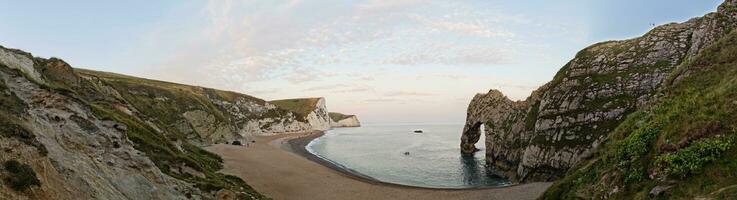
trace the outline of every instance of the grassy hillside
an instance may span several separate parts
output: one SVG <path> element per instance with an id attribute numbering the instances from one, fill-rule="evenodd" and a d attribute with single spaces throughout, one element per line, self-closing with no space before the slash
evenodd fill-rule
<path id="1" fill-rule="evenodd" d="M 719 199 L 737 199 L 737 149 L 734 144 L 737 136 L 737 33 L 733 32 L 702 52 L 699 56 L 676 69 L 669 78 L 669 84 L 660 89 L 661 96 L 655 103 L 628 116 L 626 120 L 615 129 L 591 157 L 581 162 L 577 167 L 570 170 L 565 178 L 557 182 L 544 194 L 543 199 L 609 198 L 620 199 L 684 199 L 696 197 L 709 197 Z M 665 192 L 649 194 L 655 187 L 663 188 Z"/>
<path id="2" fill-rule="evenodd" d="M 130 141 L 136 150 L 143 152 L 156 166 L 162 173 L 186 182 L 204 192 L 206 196 L 213 195 L 222 189 L 232 190 L 239 199 L 269 199 L 257 192 L 241 179 L 236 177 L 217 172 L 223 168 L 222 158 L 199 147 L 202 143 L 207 144 L 210 139 L 190 132 L 184 132 L 181 124 L 189 125 L 182 116 L 188 110 L 202 110 L 214 118 L 223 127 L 232 127 L 235 120 L 239 120 L 227 111 L 224 106 L 215 104 L 226 102 L 245 102 L 265 106 L 265 101 L 251 96 L 230 92 L 139 78 L 110 73 L 77 69 L 73 69 L 61 60 L 53 59 L 32 58 L 31 54 L 23 53 L 34 60 L 34 68 L 40 72 L 45 83 L 30 79 L 28 75 L 0 64 L 0 72 L 7 76 L 23 76 L 45 90 L 29 92 L 42 93 L 46 91 L 64 96 L 84 106 L 77 112 L 85 112 L 102 121 L 113 121 L 123 125 L 115 125 L 115 129 L 125 133 L 125 140 Z M 18 98 L 6 85 L 4 76 L 0 84 L 0 139 L 8 141 L 17 141 L 36 148 L 42 156 L 46 156 L 47 149 L 35 139 L 35 135 L 19 124 L 26 121 L 33 121 L 26 110 L 29 105 Z M 85 129 L 100 131 L 99 126 L 76 116 L 70 118 Z M 267 114 L 278 116 L 289 111 L 278 109 Z M 247 112 L 242 112 L 245 117 L 252 117 Z M 90 152 L 75 152 L 82 155 Z M 19 88 L 32 88 L 30 87 L 15 86 Z M 254 117 L 263 117 L 262 113 Z M 234 130 L 228 134 L 237 134 Z M 112 141 L 118 138 L 107 138 Z M 188 197 L 192 194 L 183 194 Z"/>
<path id="3" fill-rule="evenodd" d="M 354 116 L 356 115 L 348 115 L 340 113 L 334 112 L 329 112 L 329 116 L 332 120 L 336 122 L 341 120 L 349 118 Z"/>
<path id="4" fill-rule="evenodd" d="M 240 199 L 261 198 L 266 198 L 254 190 L 238 177 L 217 173 L 222 167 L 222 160 L 219 156 L 206 151 L 188 141 L 205 139 L 186 133 L 175 127 L 184 120 L 181 113 L 195 109 L 203 110 L 210 114 L 221 123 L 231 123 L 231 119 L 224 109 L 213 104 L 212 97 L 222 98 L 234 101 L 237 96 L 262 104 L 266 101 L 251 96 L 230 92 L 134 77 L 110 73 L 87 70 L 75 69 L 76 74 L 86 77 L 75 91 L 89 102 L 93 112 L 98 118 L 113 120 L 127 125 L 127 134 L 130 140 L 135 143 L 137 149 L 146 153 L 161 171 L 173 177 L 192 183 L 203 191 L 214 192 L 226 188 L 241 193 Z M 118 106 L 126 103 L 131 104 L 137 111 L 141 112 L 141 116 L 131 115 L 121 110 Z M 182 165 L 203 173 L 204 177 L 180 172 L 179 169 Z M 112 87 L 115 92 L 108 91 L 106 87 Z M 103 81 L 97 84 L 93 81 Z"/>
<path id="5" fill-rule="evenodd" d="M 314 110 L 320 98 L 300 98 L 296 99 L 292 99 L 274 100 L 268 102 L 282 108 L 296 113 L 299 117 L 303 119 L 307 117 L 308 114 Z"/>

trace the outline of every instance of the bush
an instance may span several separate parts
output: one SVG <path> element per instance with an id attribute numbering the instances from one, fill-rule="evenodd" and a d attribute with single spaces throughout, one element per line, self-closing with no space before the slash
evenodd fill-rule
<path id="1" fill-rule="evenodd" d="M 22 164 L 15 160 L 11 160 L 4 163 L 5 170 L 10 171 L 10 176 L 5 179 L 6 184 L 7 184 L 13 189 L 17 191 L 24 191 L 32 186 L 41 186 L 41 182 L 37 177 L 35 172 L 30 166 L 26 164 Z"/>
<path id="2" fill-rule="evenodd" d="M 682 178 L 689 174 L 699 172 L 705 164 L 716 160 L 720 155 L 731 147 L 733 143 L 732 138 L 713 138 L 697 142 L 687 147 L 672 153 L 659 156 L 656 162 L 666 175 L 678 177 Z"/>
<path id="3" fill-rule="evenodd" d="M 648 154 L 651 148 L 652 144 L 659 134 L 660 130 L 659 126 L 651 123 L 634 131 L 630 135 L 620 142 L 618 144 L 616 148 L 615 159 L 620 170 L 625 174 L 625 182 L 641 181 L 645 176 L 645 171 L 640 161 Z"/>

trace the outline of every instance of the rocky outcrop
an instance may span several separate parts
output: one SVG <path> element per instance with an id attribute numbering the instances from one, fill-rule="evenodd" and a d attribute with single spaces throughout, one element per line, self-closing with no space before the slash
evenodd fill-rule
<path id="1" fill-rule="evenodd" d="M 298 104 L 294 109 L 278 105 L 278 101 L 269 102 L 250 96 L 233 92 L 144 79 L 117 74 L 87 70 L 76 69 L 78 75 L 96 89 L 102 91 L 106 94 L 105 98 L 123 100 L 123 104 L 116 104 L 117 108 L 143 116 L 150 122 L 159 123 L 173 131 L 189 136 L 188 139 L 198 144 L 206 144 L 247 139 L 253 136 L 279 134 L 317 130 L 326 130 L 330 127 L 324 98 L 311 98 L 311 104 Z"/>
<path id="2" fill-rule="evenodd" d="M 632 112 L 656 98 L 654 95 L 660 86 L 678 78 L 669 76 L 677 66 L 686 63 L 701 51 L 732 30 L 737 24 L 734 0 L 723 4 L 718 11 L 683 23 L 675 23 L 659 26 L 641 37 L 627 40 L 605 42 L 593 45 L 581 51 L 555 75 L 552 81 L 539 88 L 524 101 L 513 102 L 498 91 L 493 90 L 486 94 L 477 94 L 469 105 L 467 119 L 461 138 L 461 149 L 464 154 L 475 152 L 474 144 L 478 141 L 481 125 L 486 131 L 486 153 L 487 161 L 493 172 L 516 181 L 547 181 L 562 177 L 567 170 L 583 158 L 591 154 L 591 150 L 599 145 L 606 136 Z"/>
<path id="3" fill-rule="evenodd" d="M 236 119 L 226 114 L 225 106 L 202 103 L 209 95 L 224 102 L 259 102 L 255 98 L 207 89 L 153 81 L 113 74 L 81 70 L 77 71 L 60 59 L 35 58 L 29 53 L 0 47 L 0 127 L 0 179 L 5 180 L 12 173 L 1 163 L 19 163 L 30 168 L 18 180 L 35 180 L 33 185 L 10 184 L 4 180 L 0 185 L 0 198 L 17 199 L 215 199 L 220 193 L 230 193 L 242 199 L 258 199 L 263 197 L 238 178 L 218 173 L 222 166 L 221 158 L 200 148 L 195 144 L 210 142 L 229 137 L 242 137 L 233 127 L 238 124 L 224 119 Z M 289 111 L 275 111 L 280 113 L 271 113 L 277 117 Z"/>
<path id="4" fill-rule="evenodd" d="M 357 116 L 353 115 L 348 115 L 340 113 L 334 112 L 330 112 L 329 114 L 331 121 L 331 127 L 335 128 L 348 127 L 359 127 L 361 126 Z"/>
<path id="5" fill-rule="evenodd" d="M 326 105 L 325 97 L 320 97 L 318 98 L 311 98 L 289 99 L 278 100 L 270 101 L 269 103 L 273 104 L 283 109 L 296 113 L 297 121 L 299 122 L 298 126 L 306 127 L 304 129 L 324 131 L 330 129 L 330 119 Z"/>

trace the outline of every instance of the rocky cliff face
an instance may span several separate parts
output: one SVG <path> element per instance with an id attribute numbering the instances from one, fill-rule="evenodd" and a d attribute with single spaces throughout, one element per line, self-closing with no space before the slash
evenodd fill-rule
<path id="1" fill-rule="evenodd" d="M 222 159 L 197 146 L 257 135 L 288 131 L 306 131 L 315 128 L 323 129 L 325 124 L 308 124 L 309 119 L 300 118 L 298 114 L 250 96 L 231 92 L 144 79 L 109 73 L 74 69 L 62 60 L 37 58 L 26 52 L 0 47 L 0 141 L 0 179 L 7 180 L 0 184 L 0 196 L 12 199 L 211 199 L 229 197 L 243 199 L 259 199 L 263 197 L 238 178 L 218 173 L 222 166 Z"/>
<path id="2" fill-rule="evenodd" d="M 340 113 L 332 112 L 329 113 L 329 114 L 331 121 L 331 127 L 335 128 L 348 127 L 360 127 L 360 121 L 359 121 L 357 116 L 353 115 L 348 115 Z"/>
<path id="3" fill-rule="evenodd" d="M 239 93 L 151 80 L 110 73 L 76 69 L 79 75 L 94 86 L 106 92 L 108 97 L 125 100 L 125 104 L 116 105 L 116 108 L 129 112 L 144 115 L 149 121 L 160 123 L 190 137 L 190 139 L 200 144 L 206 144 L 240 139 L 258 135 L 267 135 L 315 130 L 325 130 L 327 114 L 323 117 L 321 113 L 326 113 L 324 99 L 306 107 L 315 111 L 311 114 L 305 115 L 257 98 Z"/>
<path id="4" fill-rule="evenodd" d="M 581 51 L 557 73 L 553 80 L 538 89 L 524 101 L 513 102 L 497 91 L 493 90 L 486 94 L 480 94 L 475 96 L 469 106 L 466 124 L 462 134 L 461 145 L 462 153 L 471 153 L 475 151 L 474 143 L 478 142 L 481 124 L 485 127 L 487 162 L 497 174 L 519 181 L 543 181 L 556 179 L 562 177 L 566 171 L 582 159 L 590 155 L 592 149 L 598 146 L 607 135 L 624 120 L 626 116 L 654 99 L 654 95 L 658 88 L 666 82 L 669 76 L 677 66 L 687 63 L 703 50 L 732 30 L 737 25 L 734 1 L 730 0 L 724 3 L 717 12 L 713 13 L 681 23 L 668 24 L 657 27 L 643 36 L 629 40 L 605 42 L 593 45 Z"/>
<path id="5" fill-rule="evenodd" d="M 269 103 L 273 104 L 283 109 L 296 113 L 296 117 L 300 123 L 298 126 L 305 127 L 302 129 L 324 131 L 330 129 L 330 120 L 326 104 L 325 98 L 320 97 L 318 98 L 311 98 L 289 99 L 278 100 L 270 101 Z M 295 130 L 290 132 L 296 132 Z"/>

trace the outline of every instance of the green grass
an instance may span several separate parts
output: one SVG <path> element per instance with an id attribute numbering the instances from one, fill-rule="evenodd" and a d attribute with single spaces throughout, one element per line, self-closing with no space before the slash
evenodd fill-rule
<path id="1" fill-rule="evenodd" d="M 297 99 L 292 99 L 274 100 L 268 102 L 282 108 L 293 112 L 297 114 L 298 118 L 305 120 L 309 113 L 313 112 L 320 98 L 301 98 Z"/>
<path id="2" fill-rule="evenodd" d="M 687 175 L 701 172 L 705 165 L 714 161 L 721 157 L 722 154 L 733 146 L 733 137 L 728 138 L 712 138 L 705 140 L 696 142 L 696 143 L 675 152 L 658 156 L 656 163 L 661 167 L 664 173 L 669 176 L 673 176 L 679 178 L 683 178 Z"/>
<path id="3" fill-rule="evenodd" d="M 180 132 L 174 125 L 184 120 L 182 113 L 193 110 L 202 110 L 211 114 L 220 123 L 232 123 L 233 118 L 222 108 L 213 103 L 210 98 L 219 99 L 232 102 L 241 99 L 263 105 L 265 101 L 248 96 L 231 92 L 138 78 L 103 72 L 81 70 L 77 73 L 87 76 L 101 78 L 104 84 L 113 88 L 121 94 L 122 99 L 110 98 L 96 98 L 103 94 L 89 82 L 83 81 L 82 88 L 77 88 L 85 99 L 89 101 L 93 112 L 97 118 L 111 120 L 125 124 L 127 128 L 126 135 L 133 143 L 136 149 L 146 154 L 162 172 L 175 178 L 191 183 L 196 187 L 206 192 L 215 192 L 221 189 L 228 189 L 234 191 L 238 194 L 239 199 L 269 199 L 260 194 L 239 178 L 217 172 L 223 168 L 222 158 L 195 145 L 189 141 L 195 136 Z M 129 115 L 117 109 L 112 105 L 124 103 L 129 103 L 142 113 L 145 119 Z M 180 166 L 189 167 L 203 173 L 205 177 L 200 177 L 189 174 L 177 172 Z M 153 129 L 144 120 L 148 120 L 154 123 L 162 132 Z M 177 148 L 176 143 L 181 144 Z"/>
<path id="4" fill-rule="evenodd" d="M 608 137 L 598 149 L 598 153 L 575 168 L 571 169 L 565 178 L 557 182 L 544 194 L 543 199 L 592 198 L 600 198 L 608 195 L 613 188 L 618 187 L 619 191 L 608 198 L 621 199 L 636 199 L 649 198 L 647 194 L 655 185 L 668 185 L 671 181 L 675 181 L 675 187 L 668 191 L 665 198 L 678 199 L 698 197 L 716 197 L 728 199 L 736 194 L 734 187 L 737 183 L 737 151 L 732 147 L 737 133 L 737 33 L 730 33 L 714 45 L 704 50 L 697 57 L 683 65 L 673 73 L 692 74 L 662 89 L 662 97 L 653 105 L 629 115 Z"/>
<path id="5" fill-rule="evenodd" d="M 353 115 L 348 115 L 340 113 L 334 112 L 329 112 L 329 116 L 332 120 L 337 122 L 338 121 L 349 118 L 355 116 Z"/>

